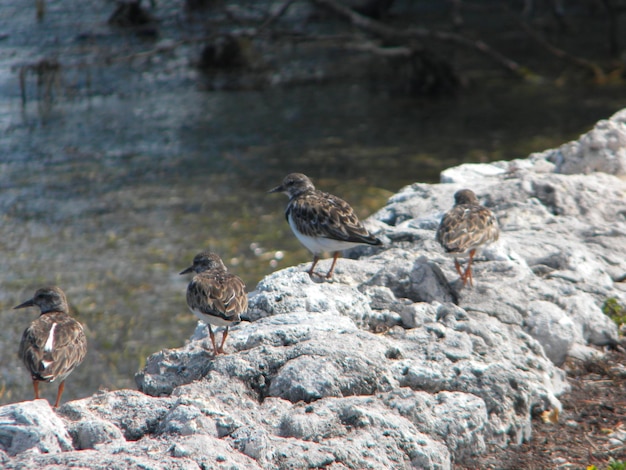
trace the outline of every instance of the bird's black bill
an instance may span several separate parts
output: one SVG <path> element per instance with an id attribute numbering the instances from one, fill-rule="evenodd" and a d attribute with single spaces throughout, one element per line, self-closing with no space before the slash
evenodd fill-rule
<path id="1" fill-rule="evenodd" d="M 191 266 L 187 268 L 179 273 L 179 275 L 181 275 L 189 273 L 193 271 L 193 266 Z"/>
<path id="2" fill-rule="evenodd" d="M 32 298 L 29 300 L 19 305 L 14 307 L 14 309 L 19 309 L 33 306 L 35 305 Z"/>
<path id="3" fill-rule="evenodd" d="M 269 190 L 268 193 L 284 192 L 284 190 L 283 185 L 281 185 Z"/>

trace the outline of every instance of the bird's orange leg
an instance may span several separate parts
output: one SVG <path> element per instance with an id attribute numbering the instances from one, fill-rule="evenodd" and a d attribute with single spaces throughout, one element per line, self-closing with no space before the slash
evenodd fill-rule
<path id="1" fill-rule="evenodd" d="M 471 267 L 474 255 L 475 255 L 476 251 L 475 249 L 471 249 L 469 253 L 469 259 L 467 267 L 462 277 L 464 287 L 468 280 L 471 287 L 473 287 L 473 280 L 472 271 Z"/>
<path id="2" fill-rule="evenodd" d="M 464 273 L 459 262 L 458 261 L 456 257 L 454 260 L 455 268 L 462 280 L 464 276 Z"/>
<path id="3" fill-rule="evenodd" d="M 315 273 L 314 274 L 314 269 L 319 260 L 319 257 L 316 255 L 314 255 L 314 257 L 311 268 L 309 269 L 308 274 L 312 277 Z"/>
<path id="4" fill-rule="evenodd" d="M 59 385 L 56 400 L 54 407 L 54 408 L 58 408 L 59 405 L 61 400 L 61 397 L 63 393 L 65 385 L 65 381 L 62 381 Z"/>
<path id="5" fill-rule="evenodd" d="M 331 267 L 326 276 L 326 279 L 331 279 L 334 271 L 335 266 L 337 262 L 340 252 L 335 252 L 333 256 L 333 261 Z"/>
<path id="6" fill-rule="evenodd" d="M 207 325 L 209 329 L 210 338 L 212 343 L 214 354 L 216 357 L 219 353 L 219 351 L 216 345 L 215 338 L 215 336 L 212 330 L 211 325 L 207 323 Z"/>
<path id="7" fill-rule="evenodd" d="M 39 383 L 37 380 L 33 380 L 34 398 L 35 396 L 34 400 L 39 399 Z"/>
<path id="8" fill-rule="evenodd" d="M 217 351 L 220 353 L 225 354 L 226 354 L 223 349 L 223 347 L 226 341 L 227 335 L 228 337 L 229 328 L 227 325 L 223 334 L 221 343 Z"/>

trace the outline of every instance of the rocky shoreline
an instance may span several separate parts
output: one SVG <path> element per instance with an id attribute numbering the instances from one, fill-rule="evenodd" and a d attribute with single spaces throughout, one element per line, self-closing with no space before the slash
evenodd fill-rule
<path id="1" fill-rule="evenodd" d="M 251 322 L 232 328 L 227 347 L 230 355 L 211 357 L 206 328 L 201 324 L 184 347 L 154 353 L 136 377 L 138 390 L 100 391 L 90 397 L 64 404 L 55 412 L 44 399 L 0 407 L 0 463 L 5 468 L 150 468 L 187 469 L 210 468 L 406 468 L 446 469 L 486 450 L 487 444 L 516 445 L 531 438 L 531 418 L 560 408 L 558 396 L 569 389 L 562 365 L 568 360 L 584 360 L 602 354 L 602 348 L 618 343 L 617 327 L 600 309 L 608 297 L 626 304 L 626 180 L 626 110 L 600 123 L 577 141 L 517 161 L 462 165 L 443 172 L 441 185 L 415 184 L 404 188 L 365 223 L 385 242 L 382 248 L 361 247 L 339 261 L 332 283 L 311 280 L 302 265 L 281 270 L 263 279 L 249 297 Z M 498 243 L 486 248 L 474 266 L 474 288 L 462 288 L 452 262 L 435 242 L 434 235 L 441 214 L 452 205 L 454 191 L 469 186 L 497 216 L 503 233 Z"/>

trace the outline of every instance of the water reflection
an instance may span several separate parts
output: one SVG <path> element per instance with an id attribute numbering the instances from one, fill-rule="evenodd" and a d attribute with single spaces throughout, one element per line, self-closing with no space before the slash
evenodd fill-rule
<path id="1" fill-rule="evenodd" d="M 3 403 L 32 398 L 29 378 L 15 355 L 21 334 L 36 312 L 10 309 L 42 284 L 59 284 L 65 291 L 78 319 L 87 325 L 90 348 L 87 360 L 67 381 L 66 400 L 90 394 L 99 388 L 134 387 L 134 374 L 149 354 L 161 348 L 182 346 L 197 324 L 183 300 L 188 279 L 178 275 L 198 251 L 208 249 L 218 252 L 235 273 L 244 279 L 250 291 L 266 273 L 311 259 L 294 237 L 284 218 L 285 198 L 268 196 L 265 191 L 279 184 L 287 172 L 298 171 L 308 174 L 319 188 L 348 200 L 362 219 L 379 208 L 394 191 L 414 181 L 436 181 L 440 170 L 459 162 L 517 158 L 570 140 L 625 104 L 625 91 L 617 89 L 562 89 L 508 84 L 470 91 L 456 98 L 431 102 L 372 93 L 364 83 L 234 92 L 199 92 L 194 72 L 177 52 L 158 61 L 138 63 L 119 61 L 108 67 L 93 57 L 101 52 L 75 42 L 42 40 L 52 31 L 62 39 L 54 9 L 66 10 L 66 3 L 49 1 L 46 19 L 39 26 L 16 10 L 8 38 L 0 42 L 0 125 L 3 133 L 0 142 L 0 245 L 3 255 L 0 298 L 4 327 L 0 334 Z M 63 91 L 43 115 L 30 81 L 26 108 L 21 107 L 18 64 L 38 55 L 62 50 L 64 62 L 91 57 L 93 66 L 66 72 Z M 102 49 L 118 48 L 123 39 L 107 37 Z M 93 20 L 98 10 L 91 10 L 80 18 L 83 26 Z M 0 1 L 0 12 L 11 10 L 8 0 Z M 55 387 L 45 387 L 44 396 L 53 397 Z M 41 42 L 26 34 L 28 28 Z"/>

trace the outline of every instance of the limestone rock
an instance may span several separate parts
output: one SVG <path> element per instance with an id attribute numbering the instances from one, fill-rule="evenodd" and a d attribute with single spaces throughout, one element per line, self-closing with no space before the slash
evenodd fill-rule
<path id="1" fill-rule="evenodd" d="M 97 445 L 106 444 L 114 442 L 120 442 L 124 441 L 123 435 L 119 428 L 113 424 L 107 421 L 99 419 L 85 419 L 76 423 L 76 426 L 69 426 L 69 432 L 73 437 L 74 447 L 78 450 L 91 449 L 95 449 Z"/>
<path id="2" fill-rule="evenodd" d="M 365 223 L 385 241 L 383 248 L 358 247 L 339 260 L 332 282 L 308 278 L 305 266 L 296 266 L 267 275 L 249 295 L 249 315 L 253 321 L 231 327 L 226 355 L 212 357 L 206 327 L 201 323 L 184 347 L 154 353 L 136 376 L 139 391 L 100 392 L 89 398 L 67 403 L 58 410 L 58 417 L 42 400 L 0 407 L 0 461 L 4 468 L 235 468 L 399 468 L 448 469 L 485 450 L 487 444 L 515 445 L 531 438 L 531 419 L 545 409 L 560 409 L 558 396 L 568 389 L 565 373 L 558 367 L 567 360 L 585 360 L 618 341 L 616 325 L 602 313 L 601 306 L 611 296 L 626 304 L 626 181 L 606 173 L 576 174 L 593 171 L 622 172 L 625 112 L 621 112 L 573 144 L 519 161 L 461 165 L 442 172 L 442 185 L 413 184 L 402 189 Z M 473 189 L 483 204 L 494 210 L 501 228 L 500 241 L 482 250 L 474 260 L 474 288 L 463 287 L 451 259 L 434 240 L 441 215 L 452 206 L 454 192 L 465 187 Z M 319 270 L 327 270 L 330 260 L 322 260 Z"/>
<path id="3" fill-rule="evenodd" d="M 72 441 L 63 422 L 54 412 L 46 400 L 39 400 L 13 404 L 0 407 L 0 449 L 12 456 L 26 452 L 35 453 L 57 453 L 72 450 Z"/>
<path id="4" fill-rule="evenodd" d="M 156 431 L 161 421 L 172 406 L 173 401 L 169 399 L 159 400 L 139 392 L 126 390 L 111 392 L 99 392 L 91 397 L 66 403 L 59 409 L 59 413 L 71 423 L 79 423 L 85 421 L 105 421 L 110 423 L 120 430 L 126 440 L 137 440 Z M 98 435 L 110 434 L 111 440 L 115 441 L 119 437 L 112 427 L 102 431 L 98 431 Z"/>
<path id="5" fill-rule="evenodd" d="M 626 110 L 621 110 L 607 120 L 602 120 L 597 123 L 592 130 L 581 136 L 579 140 L 567 143 L 555 149 L 532 155 L 532 158 L 544 159 L 555 164 L 557 172 L 567 174 L 602 172 L 617 175 L 626 175 Z"/>

